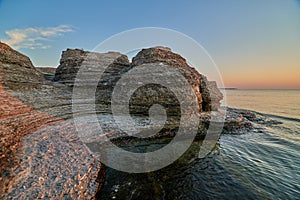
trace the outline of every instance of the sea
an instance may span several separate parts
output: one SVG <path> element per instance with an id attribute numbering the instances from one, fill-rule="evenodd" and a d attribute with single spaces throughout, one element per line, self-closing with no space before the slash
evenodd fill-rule
<path id="1" fill-rule="evenodd" d="M 206 158 L 183 164 L 176 162 L 166 168 L 153 172 L 141 174 L 131 174 L 108 168 L 106 179 L 104 184 L 99 194 L 99 199 L 285 199 L 300 199 L 300 90 L 244 90 L 236 89 L 232 90 L 222 90 L 226 96 L 226 100 L 221 103 L 225 106 L 254 111 L 258 115 L 281 122 L 273 125 L 267 125 L 261 124 L 260 130 L 255 130 L 240 134 L 225 134 L 221 135 L 217 148 Z"/>

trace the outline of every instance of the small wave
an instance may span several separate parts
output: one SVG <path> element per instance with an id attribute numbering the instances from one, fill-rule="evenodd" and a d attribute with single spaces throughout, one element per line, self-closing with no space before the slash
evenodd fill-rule
<path id="1" fill-rule="evenodd" d="M 265 113 L 253 110 L 245 109 L 241 108 L 237 108 L 222 106 L 221 109 L 230 109 L 246 112 L 252 112 L 256 114 L 261 115 L 266 117 L 277 118 L 285 120 L 288 120 L 296 122 L 300 122 L 300 118 L 289 117 L 280 115 Z"/>
<path id="2" fill-rule="evenodd" d="M 287 120 L 293 121 L 296 122 L 300 122 L 300 119 L 298 118 L 289 117 L 272 114 L 270 114 L 255 112 L 265 116 L 269 117 L 282 119 Z"/>

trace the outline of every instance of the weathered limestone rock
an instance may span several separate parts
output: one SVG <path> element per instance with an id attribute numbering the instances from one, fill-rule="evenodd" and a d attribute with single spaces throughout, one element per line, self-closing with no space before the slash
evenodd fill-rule
<path id="1" fill-rule="evenodd" d="M 57 81 L 61 83 L 68 84 L 72 84 L 74 81 L 76 77 L 77 72 L 88 52 L 82 50 L 76 49 L 75 50 L 67 49 L 68 50 L 62 52 L 62 55 L 60 60 L 60 64 L 56 70 L 54 79 L 53 80 L 53 81 Z"/>
<path id="2" fill-rule="evenodd" d="M 67 109 L 63 110 L 62 98 L 71 98 L 63 95 L 67 92 L 61 92 L 63 87 L 57 88 L 51 85 L 47 85 L 42 74 L 37 71 L 30 62 L 29 58 L 15 51 L 1 42 L 0 47 L 0 119 L 0 199 L 7 199 L 50 198 L 61 199 L 65 198 L 80 199 L 90 199 L 95 198 L 96 194 L 101 186 L 105 172 L 104 167 L 90 152 L 77 136 L 74 124 L 71 119 L 66 121 L 58 116 L 65 115 L 71 116 L 70 101 L 67 101 Z M 34 107 L 44 111 L 49 111 L 50 114 L 36 110 Z M 25 102 L 34 106 L 33 107 L 26 105 Z M 15 97 L 16 96 L 20 97 L 21 101 Z"/>
<path id="3" fill-rule="evenodd" d="M 153 47 L 155 48 L 144 49 L 137 54 L 133 59 L 132 64 L 135 67 L 147 63 L 154 63 L 152 64 L 164 63 L 176 69 L 187 79 L 189 83 L 193 88 L 198 100 L 200 111 L 205 111 L 218 110 L 220 107 L 220 102 L 223 98 L 222 94 L 217 87 L 216 82 L 208 81 L 206 77 L 190 66 L 189 66 L 184 58 L 177 54 L 172 52 L 171 49 L 164 47 Z"/>
<path id="4" fill-rule="evenodd" d="M 151 64 L 154 66 L 163 63 L 171 68 L 175 69 L 185 77 L 194 90 L 200 107 L 200 111 L 205 111 L 218 110 L 223 96 L 217 87 L 216 82 L 208 81 L 206 77 L 200 74 L 193 68 L 189 66 L 184 58 L 179 55 L 172 52 L 171 49 L 164 47 L 153 47 L 155 48 L 144 49 L 137 54 L 133 59 L 132 63 L 129 63 L 128 59 L 125 55 L 119 54 L 120 57 L 112 64 L 107 67 L 102 77 L 97 77 L 97 71 L 93 71 L 91 75 L 91 79 L 98 78 L 94 81 L 100 80 L 97 90 L 97 103 L 101 103 L 104 105 L 110 104 L 111 99 L 111 94 L 115 85 L 122 76 L 131 69 L 146 64 Z M 76 77 L 78 70 L 81 65 L 96 65 L 97 62 L 103 62 L 99 56 L 100 54 L 88 52 L 77 49 L 74 50 L 68 49 L 63 52 L 59 67 L 57 69 L 53 81 L 66 84 L 72 86 Z M 178 115 L 178 102 L 175 96 L 171 94 L 167 88 L 152 85 L 148 85 L 136 92 L 131 101 L 132 105 L 131 109 L 132 113 L 145 113 L 150 104 L 155 103 L 165 105 L 165 107 L 169 109 L 171 114 Z M 138 74 L 135 76 L 156 76 L 158 75 L 151 72 L 151 68 L 150 68 L 142 74 Z M 156 101 L 151 101 L 151 96 L 156 99 Z M 118 54 L 116 53 L 107 53 L 110 54 Z M 95 59 L 91 59 L 94 55 Z"/>
<path id="5" fill-rule="evenodd" d="M 200 92 L 202 95 L 203 100 L 202 109 L 205 111 L 210 111 L 212 110 L 217 111 L 220 107 L 220 102 L 223 98 L 223 95 L 218 88 L 216 82 L 214 81 L 209 81 L 206 79 L 208 78 L 203 75 L 201 75 L 201 79 Z"/>
<path id="6" fill-rule="evenodd" d="M 43 75 L 38 71 L 35 69 L 30 60 L 28 57 L 14 50 L 7 45 L 3 43 L 0 43 L 0 59 L 2 76 L 2 81 L 4 85 L 12 89 L 13 89 L 15 83 L 34 84 L 41 83 L 44 79 Z"/>
<path id="7" fill-rule="evenodd" d="M 78 71 L 80 67 L 85 67 L 90 74 L 85 75 L 90 75 L 89 79 L 90 78 L 98 82 L 98 79 L 102 78 L 97 76 L 97 72 L 106 68 L 110 66 L 107 70 L 105 73 L 104 81 L 113 81 L 113 80 L 117 74 L 115 74 L 116 67 L 118 72 L 122 70 L 122 66 L 130 65 L 127 56 L 121 54 L 116 52 L 103 53 L 103 54 L 85 51 L 78 49 L 68 49 L 62 52 L 61 61 L 60 59 L 60 64 L 56 70 L 54 79 L 52 80 L 72 86 L 73 85 Z M 110 57 L 114 57 L 114 63 L 107 63 L 107 65 L 102 67 L 98 64 L 102 62 L 105 63 Z M 111 66 L 111 65 L 121 64 L 118 66 Z M 85 84 L 91 80 L 87 79 Z M 107 77 L 107 75 L 111 75 L 111 77 Z"/>
<path id="8" fill-rule="evenodd" d="M 45 198 L 50 197 L 58 199 L 67 198 L 87 199 L 94 198 L 102 183 L 105 172 L 104 166 L 92 155 L 90 151 L 77 135 L 73 120 L 72 99 L 72 89 L 79 67 L 85 67 L 88 71 L 78 83 L 84 90 L 82 97 L 83 107 L 90 103 L 96 105 L 97 112 L 105 114 L 99 121 L 105 125 L 104 134 L 114 138 L 127 137 L 124 133 L 117 129 L 111 116 L 106 114 L 111 113 L 110 105 L 112 93 L 116 84 L 130 69 L 146 66 L 150 67 L 141 74 L 135 74 L 141 77 L 158 75 L 151 73 L 151 67 L 162 64 L 167 67 L 175 69 L 184 76 L 195 92 L 199 106 L 204 111 L 217 110 L 222 96 L 214 82 L 209 82 L 205 77 L 189 66 L 184 58 L 165 47 L 159 47 L 141 50 L 131 64 L 125 55 L 113 52 L 103 54 L 88 52 L 77 49 L 73 50 L 69 49 L 63 52 L 60 64 L 55 73 L 42 69 L 36 70 L 32 64 L 29 58 L 13 50 L 7 45 L 0 43 L 0 79 L 3 83 L 0 87 L 1 112 L 0 119 L 0 198 L 16 198 L 25 199 L 30 197 L 39 198 Z M 178 100 L 171 91 L 158 85 L 150 84 L 135 91 L 130 101 L 130 110 L 132 114 L 145 115 L 153 103 L 163 105 L 167 110 L 168 115 L 175 116 L 180 114 Z M 90 92 L 90 86 L 97 84 L 96 97 L 96 102 L 85 99 L 85 94 Z M 164 127 L 162 135 L 171 136 L 170 129 L 175 130 L 179 123 L 172 124 L 168 127 Z M 95 130 L 88 126 L 86 135 L 95 135 Z M 86 110 L 86 115 L 91 111 Z M 98 135 L 100 139 L 104 135 Z M 103 72 L 102 77 L 98 75 Z"/>
<path id="9" fill-rule="evenodd" d="M 36 67 L 37 70 L 42 73 L 45 79 L 49 81 L 52 81 L 55 75 L 56 68 L 52 67 Z"/>

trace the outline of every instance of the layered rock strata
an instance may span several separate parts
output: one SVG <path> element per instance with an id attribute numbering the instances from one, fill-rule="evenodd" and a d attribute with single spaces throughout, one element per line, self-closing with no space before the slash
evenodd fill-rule
<path id="1" fill-rule="evenodd" d="M 92 111 L 87 109 L 82 113 L 77 113 L 72 110 L 72 98 L 74 82 L 80 67 L 84 67 L 88 72 L 82 77 L 77 78 L 77 82 L 84 92 L 77 103 L 83 106 L 96 105 L 96 110 L 99 115 L 99 120 L 104 126 L 104 134 L 112 138 L 129 137 L 118 129 L 111 115 L 111 103 L 113 91 L 121 78 L 133 69 L 143 69 L 148 66 L 142 73 L 132 74 L 132 78 L 137 77 L 144 79 L 157 76 L 152 70 L 162 65 L 168 69 L 174 69 L 184 77 L 195 92 L 196 101 L 202 113 L 208 112 L 203 118 L 209 119 L 210 111 L 218 112 L 222 95 L 219 91 L 215 82 L 209 82 L 205 76 L 200 74 L 193 68 L 189 66 L 184 58 L 165 47 L 159 47 L 144 49 L 138 53 L 131 63 L 125 55 L 113 52 L 101 54 L 89 52 L 77 49 L 73 50 L 69 49 L 63 52 L 60 64 L 55 73 L 51 70 L 42 69 L 36 70 L 32 64 L 29 58 L 15 51 L 1 42 L 0 47 L 0 71 L 2 83 L 0 87 L 1 110 L 0 123 L 0 136 L 1 140 L 0 155 L 0 178 L 1 198 L 16 198 L 25 199 L 30 197 L 39 198 L 64 198 L 87 199 L 94 198 L 102 183 L 105 172 L 105 168 L 90 151 L 78 136 L 73 120 L 74 114 L 87 115 Z M 171 122 L 161 131 L 165 137 L 174 135 L 170 130 L 176 130 L 179 124 L 176 116 L 180 116 L 180 103 L 172 91 L 158 84 L 147 84 L 134 92 L 130 100 L 130 114 L 138 116 L 147 116 L 150 107 L 154 104 L 159 104 L 165 107 Z M 86 94 L 91 92 L 91 86 L 96 84 L 95 101 L 86 98 Z M 91 127 L 86 127 L 86 135 L 97 135 L 96 130 Z M 95 139 L 104 138 L 102 134 Z"/>
<path id="2" fill-rule="evenodd" d="M 185 59 L 179 55 L 172 52 L 171 49 L 164 47 L 153 47 L 155 48 L 144 49 L 141 51 L 133 58 L 132 63 L 129 62 L 126 56 L 120 54 L 120 58 L 106 68 L 102 76 L 103 77 L 97 77 L 99 81 L 96 95 L 97 99 L 97 103 L 101 103 L 105 105 L 109 105 L 111 101 L 111 94 L 115 85 L 122 76 L 132 69 L 147 64 L 149 68 L 138 74 L 131 74 L 133 81 L 135 76 L 141 79 L 145 78 L 158 76 L 158 74 L 152 71 L 160 64 L 166 65 L 171 71 L 175 69 L 176 70 L 185 77 L 194 91 L 199 105 L 200 111 L 207 111 L 218 110 L 223 96 L 217 87 L 216 81 L 208 81 L 204 75 L 198 73 L 195 69 L 188 65 Z M 155 103 L 164 105 L 171 110 L 171 114 L 178 115 L 178 102 L 176 98 L 168 88 L 162 87 L 158 84 L 154 85 L 149 84 L 134 94 L 131 99 L 131 104 L 134 108 L 131 109 L 132 113 L 139 112 L 137 113 L 145 114 L 150 105 Z M 83 65 L 93 65 L 97 62 L 104 62 L 98 59 L 95 60 L 91 54 L 97 54 L 77 49 L 74 50 L 68 49 L 62 53 L 60 64 L 57 69 L 53 81 L 73 86 L 79 68 Z M 93 71 L 94 74 L 91 77 L 97 76 L 97 72 Z M 164 80 L 169 77 L 163 77 Z M 170 79 L 169 81 L 175 81 Z"/>
<path id="3" fill-rule="evenodd" d="M 76 134 L 75 126 L 71 120 L 64 120 L 58 117 L 59 103 L 59 99 L 55 99 L 60 92 L 52 93 L 55 87 L 46 84 L 42 74 L 37 71 L 30 62 L 29 58 L 15 51 L 1 42 L 0 50 L 0 122 L 0 199 L 7 199 L 52 198 L 61 199 L 65 198 L 82 199 L 89 199 L 94 198 L 102 183 L 102 180 L 105 173 L 104 166 L 97 160 L 80 140 Z M 26 105 L 26 101 L 42 110 L 52 110 L 51 115 L 47 113 L 38 111 L 34 107 Z M 43 105 L 49 103 L 55 107 L 46 109 Z M 40 97 L 41 93 L 49 95 L 46 98 Z M 45 91 L 38 92 L 38 88 Z M 21 100 L 15 97 L 19 96 Z"/>

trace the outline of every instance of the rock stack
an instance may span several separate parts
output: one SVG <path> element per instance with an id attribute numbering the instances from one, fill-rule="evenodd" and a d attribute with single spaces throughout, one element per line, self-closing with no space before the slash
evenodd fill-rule
<path id="1" fill-rule="evenodd" d="M 220 107 L 220 102 L 223 97 L 217 86 L 216 82 L 212 81 L 208 81 L 206 77 L 187 64 L 186 60 L 178 54 L 172 52 L 171 49 L 164 47 L 153 47 L 155 48 L 142 49 L 133 59 L 131 64 L 126 56 L 118 53 L 106 53 L 107 56 L 114 56 L 115 59 L 108 63 L 107 61 L 107 57 L 97 53 L 93 53 L 77 49 L 74 50 L 68 49 L 62 53 L 60 64 L 57 69 L 53 81 L 73 86 L 79 67 L 94 66 L 88 79 L 86 81 L 94 80 L 91 84 L 98 84 L 96 96 L 96 103 L 109 105 L 111 101 L 111 94 L 115 85 L 122 76 L 131 69 L 147 64 L 150 66 L 143 74 L 136 74 L 136 77 L 145 76 L 157 76 L 157 74 L 153 73 L 151 67 L 154 67 L 162 63 L 170 68 L 175 69 L 185 77 L 194 90 L 199 104 L 200 111 L 206 111 L 218 110 Z M 132 113 L 144 113 L 150 105 L 155 103 L 164 105 L 172 110 L 176 113 L 178 102 L 168 89 L 157 85 L 148 85 L 142 90 L 138 90 L 131 99 L 132 109 Z M 97 69 L 99 69 L 104 70 L 102 77 L 97 77 Z M 95 67 L 98 63 L 107 63 L 106 65 Z M 157 96 L 153 96 L 154 92 Z"/>
<path id="2" fill-rule="evenodd" d="M 163 63 L 167 64 L 171 68 L 175 68 L 186 78 L 189 83 L 193 88 L 198 100 L 200 111 L 205 111 L 205 112 L 214 110 L 218 110 L 220 107 L 220 102 L 223 98 L 222 94 L 219 90 L 215 81 L 208 81 L 207 78 L 192 67 L 188 65 L 185 59 L 178 54 L 172 52 L 170 48 L 162 47 L 153 47 L 155 48 L 144 49 L 137 54 L 133 59 L 132 64 L 133 68 L 143 64 L 150 63 L 154 64 Z M 148 73 L 152 73 L 150 68 Z"/>

